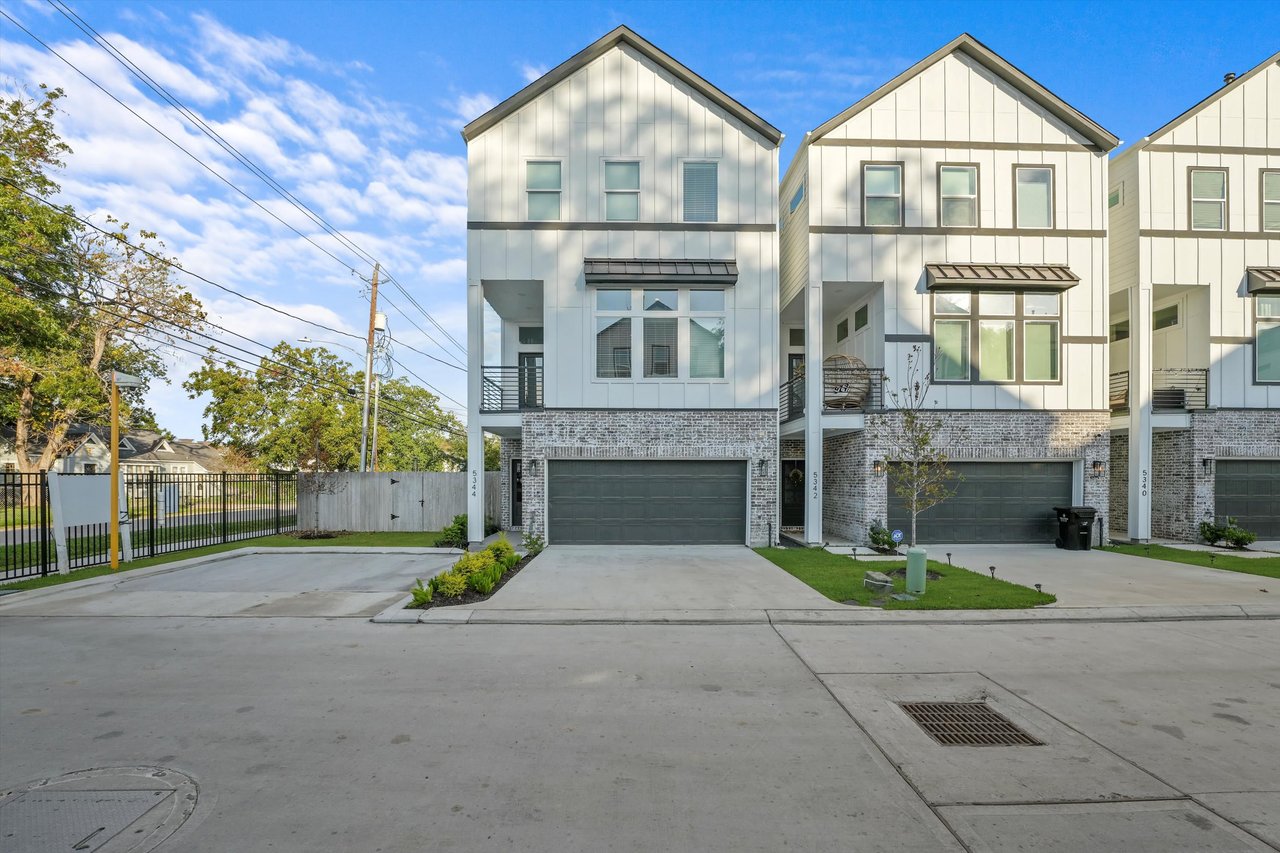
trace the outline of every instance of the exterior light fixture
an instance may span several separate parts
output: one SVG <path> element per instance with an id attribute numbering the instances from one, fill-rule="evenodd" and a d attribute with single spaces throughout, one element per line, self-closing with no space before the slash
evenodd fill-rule
<path id="1" fill-rule="evenodd" d="M 766 473 L 768 466 L 768 459 L 762 457 L 757 460 L 757 473 L 762 476 Z"/>
<path id="2" fill-rule="evenodd" d="M 1212 467 L 1213 459 L 1209 457 L 1202 458 L 1202 467 L 1205 473 L 1208 473 Z"/>
<path id="3" fill-rule="evenodd" d="M 878 476 L 883 474 L 885 471 L 885 466 L 883 460 L 877 459 L 872 463 L 872 470 L 874 474 Z"/>
<path id="4" fill-rule="evenodd" d="M 1095 460 L 1092 464 L 1092 468 L 1094 476 L 1101 476 L 1105 473 L 1106 467 L 1105 462 L 1101 460 Z"/>

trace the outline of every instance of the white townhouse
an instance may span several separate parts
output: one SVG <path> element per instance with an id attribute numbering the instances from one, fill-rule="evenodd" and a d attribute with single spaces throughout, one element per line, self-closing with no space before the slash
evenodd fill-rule
<path id="1" fill-rule="evenodd" d="M 763 543 L 777 532 L 778 249 L 777 242 L 778 130 L 627 27 L 619 27 L 463 128 L 468 150 L 469 538 L 483 539 L 483 434 L 501 437 L 503 526 L 543 535 L 549 543 Z"/>
<path id="2" fill-rule="evenodd" d="M 1201 520 L 1234 518 L 1263 538 L 1280 538 L 1280 53 L 1240 76 L 1228 75 L 1222 88 L 1113 159 L 1110 172 L 1110 257 L 1112 457 L 1112 512 L 1118 533 L 1138 542 L 1156 538 L 1195 540 Z"/>
<path id="3" fill-rule="evenodd" d="M 905 384 L 908 355 L 917 350 L 933 370 L 929 403 L 969 433 L 965 442 L 949 448 L 961 479 L 956 496 L 921 516 L 921 542 L 1053 542 L 1055 506 L 1087 504 L 1107 514 L 1110 416 L 1107 395 L 1107 157 L 1118 139 L 972 37 L 963 34 L 806 135 L 782 182 L 780 320 L 782 524 L 791 536 L 810 544 L 840 540 L 863 542 L 873 521 L 908 530 L 908 511 L 889 486 L 894 475 L 880 437 L 899 420 L 883 392 Z"/>

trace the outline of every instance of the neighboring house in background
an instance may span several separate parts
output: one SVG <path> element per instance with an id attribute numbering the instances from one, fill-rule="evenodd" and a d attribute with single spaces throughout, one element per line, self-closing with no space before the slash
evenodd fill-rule
<path id="1" fill-rule="evenodd" d="M 1195 540 L 1201 520 L 1232 516 L 1264 538 L 1280 538 L 1280 96 L 1280 53 L 1241 76 L 1229 78 L 1218 91 L 1113 159 L 1110 172 L 1112 509 L 1118 533 L 1140 542 L 1153 538 Z"/>
<path id="2" fill-rule="evenodd" d="M 168 439 L 155 431 L 133 430 L 122 433 L 119 456 L 122 470 L 126 473 L 205 474 L 230 470 L 223 450 L 201 441 L 181 439 Z M 68 432 L 68 449 L 56 458 L 51 470 L 60 473 L 92 474 L 110 472 L 110 429 L 76 423 Z M 0 470 L 11 472 L 18 470 L 11 436 L 7 436 L 0 444 Z M 37 457 L 43 447 L 34 448 L 33 459 Z"/>
<path id="3" fill-rule="evenodd" d="M 552 543 L 765 543 L 777 529 L 777 242 L 778 130 L 626 27 L 619 27 L 465 127 L 468 148 L 469 536 L 483 539 L 483 433 L 498 435 L 502 440 L 503 525 L 543 535 Z M 499 321 L 497 351 L 485 350 L 485 313 L 491 310 Z"/>
<path id="4" fill-rule="evenodd" d="M 872 520 L 908 530 L 910 515 L 890 487 L 895 473 L 876 434 L 903 417 L 888 408 L 880 390 L 901 387 L 913 347 L 934 365 L 931 401 L 944 416 L 968 429 L 969 444 L 949 448 L 961 479 L 955 497 L 920 516 L 921 542 L 1053 542 L 1055 505 L 1088 504 L 1107 514 L 1109 439 L 1106 318 L 1107 156 L 1119 140 L 967 34 L 962 35 L 806 135 L 782 183 L 780 369 L 786 376 L 781 399 L 782 525 L 809 545 L 841 539 L 864 543 Z"/>

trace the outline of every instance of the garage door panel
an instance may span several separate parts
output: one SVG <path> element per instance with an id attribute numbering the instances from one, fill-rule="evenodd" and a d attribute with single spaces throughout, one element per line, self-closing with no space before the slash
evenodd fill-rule
<path id="1" fill-rule="evenodd" d="M 1280 538 L 1280 460 L 1255 459 L 1251 460 L 1220 460 L 1216 463 L 1215 482 L 1215 513 L 1220 520 L 1234 516 L 1240 526 L 1256 533 L 1262 539 Z"/>
<path id="2" fill-rule="evenodd" d="M 588 460 L 553 460 L 548 463 L 548 540 L 558 544 L 742 544 L 746 537 L 746 463 L 726 461 Z"/>

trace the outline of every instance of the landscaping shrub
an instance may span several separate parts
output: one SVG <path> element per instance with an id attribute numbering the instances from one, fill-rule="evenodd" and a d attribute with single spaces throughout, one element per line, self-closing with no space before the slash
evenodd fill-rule
<path id="1" fill-rule="evenodd" d="M 467 577 L 467 583 L 470 588 L 481 595 L 487 595 L 492 591 L 496 584 L 492 571 L 480 571 L 474 573 Z"/>
<path id="2" fill-rule="evenodd" d="M 1215 545 L 1223 539 L 1226 533 L 1227 528 L 1217 524 L 1212 520 L 1205 520 L 1200 523 L 1199 528 L 1199 532 L 1200 536 L 1204 542 L 1211 545 Z"/>
<path id="3" fill-rule="evenodd" d="M 1235 518 L 1228 518 L 1228 525 L 1223 534 L 1223 539 L 1232 547 L 1238 549 L 1244 549 L 1250 544 L 1257 540 L 1256 534 L 1238 526 Z"/>
<path id="4" fill-rule="evenodd" d="M 537 534 L 531 533 L 525 533 L 521 544 L 529 556 L 535 556 L 545 548 L 545 541 L 543 537 Z"/>
<path id="5" fill-rule="evenodd" d="M 503 535 L 497 540 L 489 545 L 486 550 L 490 553 L 492 553 L 497 561 L 509 569 L 514 564 L 515 550 L 508 540 Z"/>
<path id="6" fill-rule="evenodd" d="M 455 564 L 451 572 L 467 577 L 479 573 L 488 573 L 495 565 L 499 564 L 494 552 L 488 550 L 464 554 Z"/>
<path id="7" fill-rule="evenodd" d="M 419 578 L 411 591 L 414 607 L 422 607 L 429 603 L 433 600 L 435 590 L 433 585 L 429 585 L 424 587 L 422 579 Z"/>
<path id="8" fill-rule="evenodd" d="M 453 521 L 444 529 L 438 542 L 439 546 L 443 547 L 464 549 L 468 546 L 467 521 L 467 514 L 461 514 L 454 517 Z"/>
<path id="9" fill-rule="evenodd" d="M 468 587 L 468 578 L 464 575 L 452 571 L 438 577 L 437 590 L 442 597 L 449 598 L 457 598 L 463 595 Z"/>
<path id="10" fill-rule="evenodd" d="M 893 540 L 891 532 L 885 527 L 879 519 L 872 521 L 868 531 L 868 537 L 872 547 L 893 550 L 897 548 Z"/>

